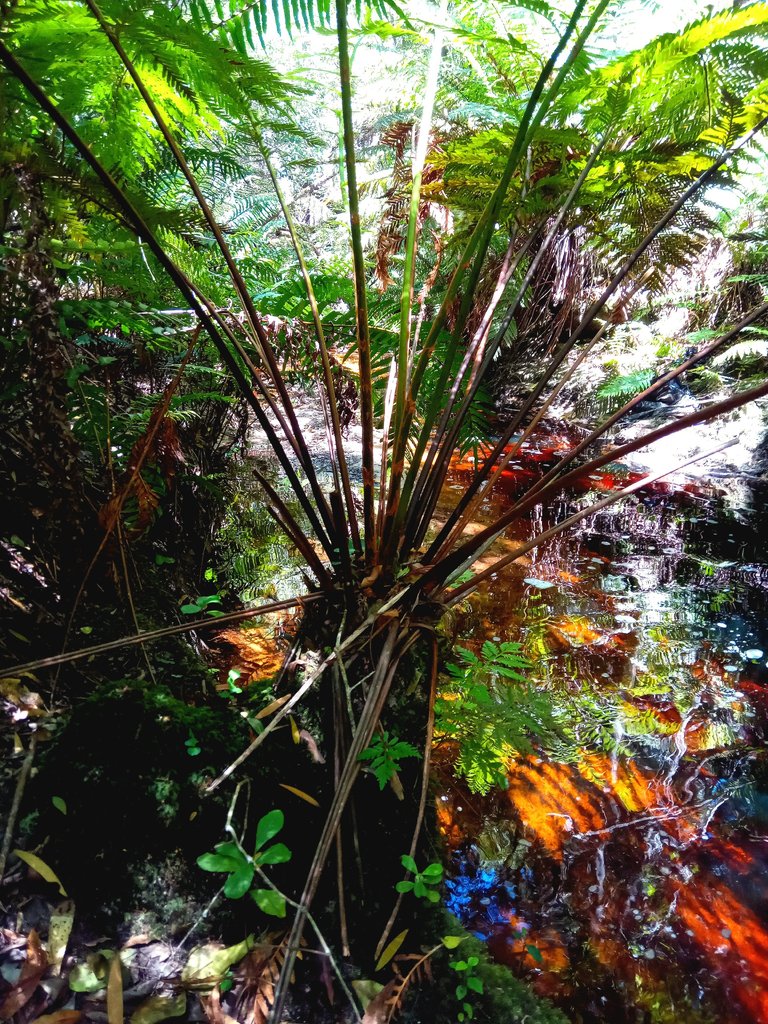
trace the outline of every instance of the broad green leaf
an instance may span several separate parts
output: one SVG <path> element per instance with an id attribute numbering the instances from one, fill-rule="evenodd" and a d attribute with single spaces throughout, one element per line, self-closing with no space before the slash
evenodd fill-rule
<path id="1" fill-rule="evenodd" d="M 463 936 L 448 935 L 443 937 L 441 941 L 446 948 L 450 950 L 457 948 L 464 940 Z"/>
<path id="2" fill-rule="evenodd" d="M 414 883 L 410 881 L 399 881 L 395 887 L 397 892 L 402 893 L 406 893 L 411 892 L 414 888 Z"/>
<path id="3" fill-rule="evenodd" d="M 279 843 L 267 848 L 258 857 L 259 865 L 271 865 L 289 862 L 292 856 L 292 851 L 283 843 Z"/>
<path id="4" fill-rule="evenodd" d="M 257 851 L 267 842 L 280 832 L 284 825 L 284 815 L 281 809 L 274 809 L 262 817 L 258 823 L 256 834 L 256 844 L 255 848 Z"/>
<path id="5" fill-rule="evenodd" d="M 279 893 L 272 890 L 264 889 L 252 890 L 250 895 L 262 911 L 269 915 L 281 918 L 286 917 L 286 905 L 285 898 Z"/>
<path id="6" fill-rule="evenodd" d="M 417 867 L 415 860 L 409 855 L 401 855 L 401 863 L 403 867 L 415 874 L 419 873 Z"/>
<path id="7" fill-rule="evenodd" d="M 63 814 L 66 815 L 67 813 L 67 805 L 65 801 L 62 797 L 58 796 L 52 796 L 52 802 L 53 806 Z"/>
<path id="8" fill-rule="evenodd" d="M 231 899 L 239 899 L 250 889 L 255 872 L 253 866 L 242 862 L 237 868 L 237 870 L 231 873 L 227 879 L 224 886 L 224 894 Z"/>
<path id="9" fill-rule="evenodd" d="M 421 873 L 422 877 L 427 881 L 430 882 L 441 879 L 443 875 L 443 866 L 437 863 L 430 863 Z"/>
<path id="10" fill-rule="evenodd" d="M 408 933 L 409 929 L 405 929 L 390 941 L 383 951 L 376 965 L 375 969 L 378 973 L 395 955 L 402 945 Z"/>
<path id="11" fill-rule="evenodd" d="M 213 872 L 235 872 L 242 862 L 231 857 L 213 853 L 205 853 L 197 858 L 197 863 L 200 868 L 206 871 Z"/>

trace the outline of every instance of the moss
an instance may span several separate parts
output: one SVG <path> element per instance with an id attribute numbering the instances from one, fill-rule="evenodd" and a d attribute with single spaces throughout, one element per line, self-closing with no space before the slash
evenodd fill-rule
<path id="1" fill-rule="evenodd" d="M 205 799 L 203 787 L 248 744 L 248 729 L 242 718 L 217 697 L 210 706 L 196 707 L 185 704 L 162 685 L 120 680 L 103 686 L 89 698 L 74 707 L 63 729 L 41 754 L 39 770 L 26 795 L 25 841 L 34 846 L 47 838 L 44 855 L 82 909 L 87 908 L 115 923 L 139 906 L 170 926 L 184 926 L 177 906 L 171 915 L 168 904 L 172 897 L 192 904 L 210 897 L 208 890 L 215 880 L 194 869 L 195 857 L 213 845 L 221 831 L 230 794 L 225 788 Z M 185 741 L 194 734 L 201 753 L 191 757 Z M 62 797 L 66 804 L 66 816 L 52 806 L 52 796 Z M 169 857 L 179 863 L 168 874 Z M 166 884 L 146 885 L 152 879 L 164 879 Z"/>
<path id="2" fill-rule="evenodd" d="M 430 918 L 430 929 L 433 933 L 433 946 L 445 935 L 462 936 L 462 943 L 454 951 L 442 950 L 435 954 L 431 962 L 433 983 L 416 988 L 406 1004 L 406 1011 L 402 1019 L 411 1024 L 428 1021 L 432 1024 L 455 1024 L 462 1006 L 456 995 L 456 988 L 461 979 L 460 975 L 450 967 L 450 962 L 476 957 L 479 962 L 473 973 L 482 982 L 483 992 L 469 996 L 474 1014 L 472 1020 L 481 1024 L 568 1024 L 568 1018 L 549 1001 L 539 996 L 523 981 L 515 977 L 507 967 L 495 963 L 489 955 L 487 946 L 466 931 L 454 917 L 444 910 L 437 910 Z"/>

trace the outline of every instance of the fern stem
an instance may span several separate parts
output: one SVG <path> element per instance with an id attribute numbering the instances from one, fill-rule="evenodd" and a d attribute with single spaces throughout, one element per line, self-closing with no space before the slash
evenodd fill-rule
<path id="1" fill-rule="evenodd" d="M 363 512 L 366 559 L 368 566 L 373 565 L 377 544 L 375 534 L 374 500 L 373 398 L 370 341 L 370 329 L 368 316 L 365 263 L 362 245 L 356 166 L 351 86 L 351 67 L 348 41 L 347 0 L 336 0 L 337 30 L 345 164 L 347 175 L 347 192 L 349 207 L 352 255 L 353 261 L 360 390 L 362 439 Z"/>
<path id="2" fill-rule="evenodd" d="M 501 178 L 477 223 L 448 285 L 444 299 L 428 333 L 411 381 L 411 399 L 400 431 L 395 440 L 387 515 L 385 519 L 383 541 L 389 558 L 395 559 L 399 536 L 399 529 L 405 517 L 424 451 L 439 410 L 439 405 L 473 298 L 479 276 L 495 226 L 496 218 L 526 144 L 530 124 L 550 76 L 574 31 L 587 0 L 578 1 L 564 33 L 554 49 L 540 75 L 528 100 Z M 408 471 L 402 480 L 404 458 L 417 395 L 450 307 L 459 290 L 468 266 L 470 274 L 458 318 L 435 392 L 424 419 L 424 424 L 417 440 Z M 603 0 L 601 6 L 609 1 Z"/>
<path id="3" fill-rule="evenodd" d="M 413 179 L 411 191 L 401 294 L 397 388 L 394 412 L 394 429 L 396 436 L 399 431 L 405 414 L 410 372 L 409 359 L 416 256 L 418 242 L 419 212 L 423 171 L 425 165 L 440 69 L 443 35 L 442 29 L 435 27 L 423 101 L 423 106 L 416 149 L 413 160 Z M 439 14 L 441 21 L 445 14 L 446 4 L 443 0 Z"/>
<path id="4" fill-rule="evenodd" d="M 357 516 L 346 458 L 330 359 L 319 309 L 314 289 L 294 220 L 270 158 L 264 146 L 261 136 L 257 131 L 256 139 L 270 177 L 291 237 L 310 306 L 322 367 L 324 383 L 331 423 L 332 435 L 331 457 L 335 478 L 343 491 L 347 510 L 347 515 L 353 543 L 358 554 L 362 554 Z"/>

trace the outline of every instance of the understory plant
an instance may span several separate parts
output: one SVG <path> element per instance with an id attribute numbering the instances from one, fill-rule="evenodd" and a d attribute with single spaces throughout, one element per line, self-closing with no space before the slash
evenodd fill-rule
<path id="1" fill-rule="evenodd" d="M 694 255 L 689 239 L 708 230 L 703 203 L 710 185 L 722 185 L 768 124 L 766 32 L 768 4 L 758 3 L 711 15 L 677 36 L 663 36 L 638 52 L 610 58 L 597 53 L 600 30 L 622 7 L 611 0 L 570 0 L 563 12 L 545 2 L 512 5 L 530 31 L 527 40 L 488 38 L 487 27 L 439 17 L 421 36 L 395 5 L 357 11 L 361 30 L 415 36 L 427 56 L 424 90 L 404 145 L 409 153 L 389 295 L 396 314 L 384 331 L 362 228 L 348 5 L 345 1 L 282 7 L 283 28 L 299 33 L 313 20 L 336 33 L 340 106 L 339 176 L 348 220 L 351 312 L 346 334 L 356 354 L 362 465 L 361 501 L 351 469 L 332 312 L 319 306 L 312 268 L 266 132 L 292 133 L 290 91 L 255 53 L 275 17 L 267 3 L 124 4 L 118 0 L 26 0 L 10 7 L 0 34 L 4 108 L 21 159 L 25 131 L 42 140 L 37 180 L 48 202 L 67 202 L 55 182 L 51 147 L 61 152 L 71 191 L 79 190 L 175 289 L 194 328 L 187 336 L 189 356 L 203 345 L 217 374 L 209 389 L 228 388 L 246 408 L 279 465 L 290 501 L 257 469 L 268 511 L 305 564 L 306 594 L 248 610 L 247 615 L 298 607 L 303 613 L 291 646 L 289 689 L 241 757 L 207 789 L 216 790 L 286 722 L 311 707 L 329 751 L 323 821 L 308 839 L 314 850 L 295 907 L 269 1019 L 281 1022 L 297 954 L 322 881 L 336 861 L 337 912 L 345 935 L 344 906 L 373 907 L 378 951 L 387 941 L 393 917 L 380 935 L 382 898 L 346 869 L 358 844 L 354 810 L 368 762 L 379 784 L 365 799 L 372 802 L 415 751 L 424 754 L 423 770 L 404 807 L 414 839 L 400 891 L 432 900 L 439 875 L 433 864 L 417 873 L 415 855 L 427 798 L 429 753 L 435 728 L 450 737 L 459 712 L 472 719 L 474 743 L 462 768 L 480 789 L 503 773 L 503 761 L 488 765 L 482 718 L 520 722 L 517 743 L 541 724 L 517 649 L 503 644 L 488 651 L 495 680 L 482 684 L 473 656 L 464 651 L 436 708 L 439 655 L 435 629 L 443 614 L 485 584 L 501 585 L 505 568 L 553 536 L 670 471 L 654 473 L 501 551 L 493 547 L 511 526 L 610 462 L 768 395 L 764 380 L 623 443 L 610 443 L 611 431 L 638 403 L 714 355 L 768 312 L 762 302 L 620 406 L 551 465 L 495 519 L 481 516 L 485 500 L 568 381 L 610 326 L 611 311 Z M 301 425 L 276 336 L 253 297 L 253 258 L 222 220 L 207 191 L 213 177 L 199 151 L 204 142 L 220 162 L 233 122 L 271 179 L 306 299 L 307 319 L 298 325 L 325 422 L 326 452 L 314 451 Z M 492 445 L 479 448 L 474 474 L 447 510 L 437 510 L 451 464 L 496 357 L 516 330 L 557 244 L 567 235 L 586 248 L 591 226 L 603 276 L 573 289 L 566 317 L 552 299 L 552 346 L 534 351 L 544 361 L 535 381 Z M 506 92 L 501 128 L 483 119 L 454 142 L 434 139 L 443 51 L 462 39 L 493 46 L 496 60 L 520 65 L 519 86 Z M 253 857 L 227 841 L 200 859 L 202 869 L 225 873 L 230 896 L 251 892 L 261 908 L 277 913 L 276 898 L 251 889 L 255 869 L 288 853 L 258 837 Z M 91 49 L 104 77 L 118 69 L 119 86 L 104 97 L 91 78 L 63 70 L 46 50 L 62 17 L 68 33 Z M 124 102 L 140 113 L 133 119 L 133 157 L 152 159 L 154 195 L 142 191 L 142 174 L 129 175 L 104 128 L 105 108 Z M 103 524 L 105 539 L 153 511 L 139 452 Z M 216 597 L 199 597 L 180 610 L 191 619 L 157 634 L 226 625 L 244 613 L 213 614 Z M 481 989 L 472 957 L 455 962 L 465 1019 Z M 14 666 L 7 674 L 45 669 L 105 650 L 108 644 Z M 426 200 L 454 218 L 430 251 Z M 194 228 L 175 231 L 173 197 L 183 193 Z M 209 87 L 199 94 L 187 84 L 200 74 L 199 53 L 211 57 Z M 409 707 L 417 720 L 405 734 L 396 718 Z M 172 396 L 166 395 L 157 423 L 165 423 Z"/>

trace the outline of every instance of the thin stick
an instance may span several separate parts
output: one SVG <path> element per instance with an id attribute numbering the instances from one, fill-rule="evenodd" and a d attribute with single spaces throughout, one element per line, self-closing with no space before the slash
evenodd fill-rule
<path id="1" fill-rule="evenodd" d="M 360 627 L 335 648 L 313 673 L 305 680 L 290 700 L 279 709 L 265 728 L 251 743 L 205 790 L 207 794 L 212 792 L 234 772 L 264 741 L 273 730 L 311 688 L 327 668 L 339 659 L 342 652 L 350 648 L 381 615 L 395 606 L 407 594 L 407 588 L 399 592 L 377 611 L 369 615 Z"/>
<path id="2" fill-rule="evenodd" d="M 0 669 L 0 679 L 18 676 L 39 670 L 82 659 L 95 656 L 125 647 L 143 643 L 186 632 L 215 628 L 232 623 L 303 605 L 316 600 L 325 595 L 317 593 L 232 612 L 145 632 L 81 649 Z"/>
<path id="3" fill-rule="evenodd" d="M 430 686 L 427 727 L 425 741 L 420 799 L 409 854 L 411 860 L 415 858 L 419 833 L 423 823 L 429 786 L 431 763 L 431 753 L 434 734 L 435 710 L 439 660 L 437 639 L 433 632 L 430 673 Z M 403 894 L 399 892 L 394 907 L 375 950 L 374 958 L 378 960 L 392 930 L 403 900 Z"/>
<path id="4" fill-rule="evenodd" d="M 37 731 L 34 731 L 31 736 L 29 747 L 24 759 L 17 781 L 11 806 L 6 823 L 0 855 L 0 883 L 2 880 L 11 846 L 16 823 L 27 782 L 29 778 L 36 750 L 38 737 Z"/>
<path id="5" fill-rule="evenodd" d="M 324 869 L 328 855 L 354 783 L 361 769 L 359 756 L 369 743 L 387 696 L 401 657 L 411 640 L 407 638 L 402 645 L 400 639 L 401 622 L 397 619 L 390 624 L 368 695 L 349 749 L 346 761 L 312 862 L 289 938 L 287 953 L 276 988 L 271 1020 L 281 1022 L 288 986 L 306 920 Z M 400 649 L 396 657 L 395 650 L 399 645 Z"/>

